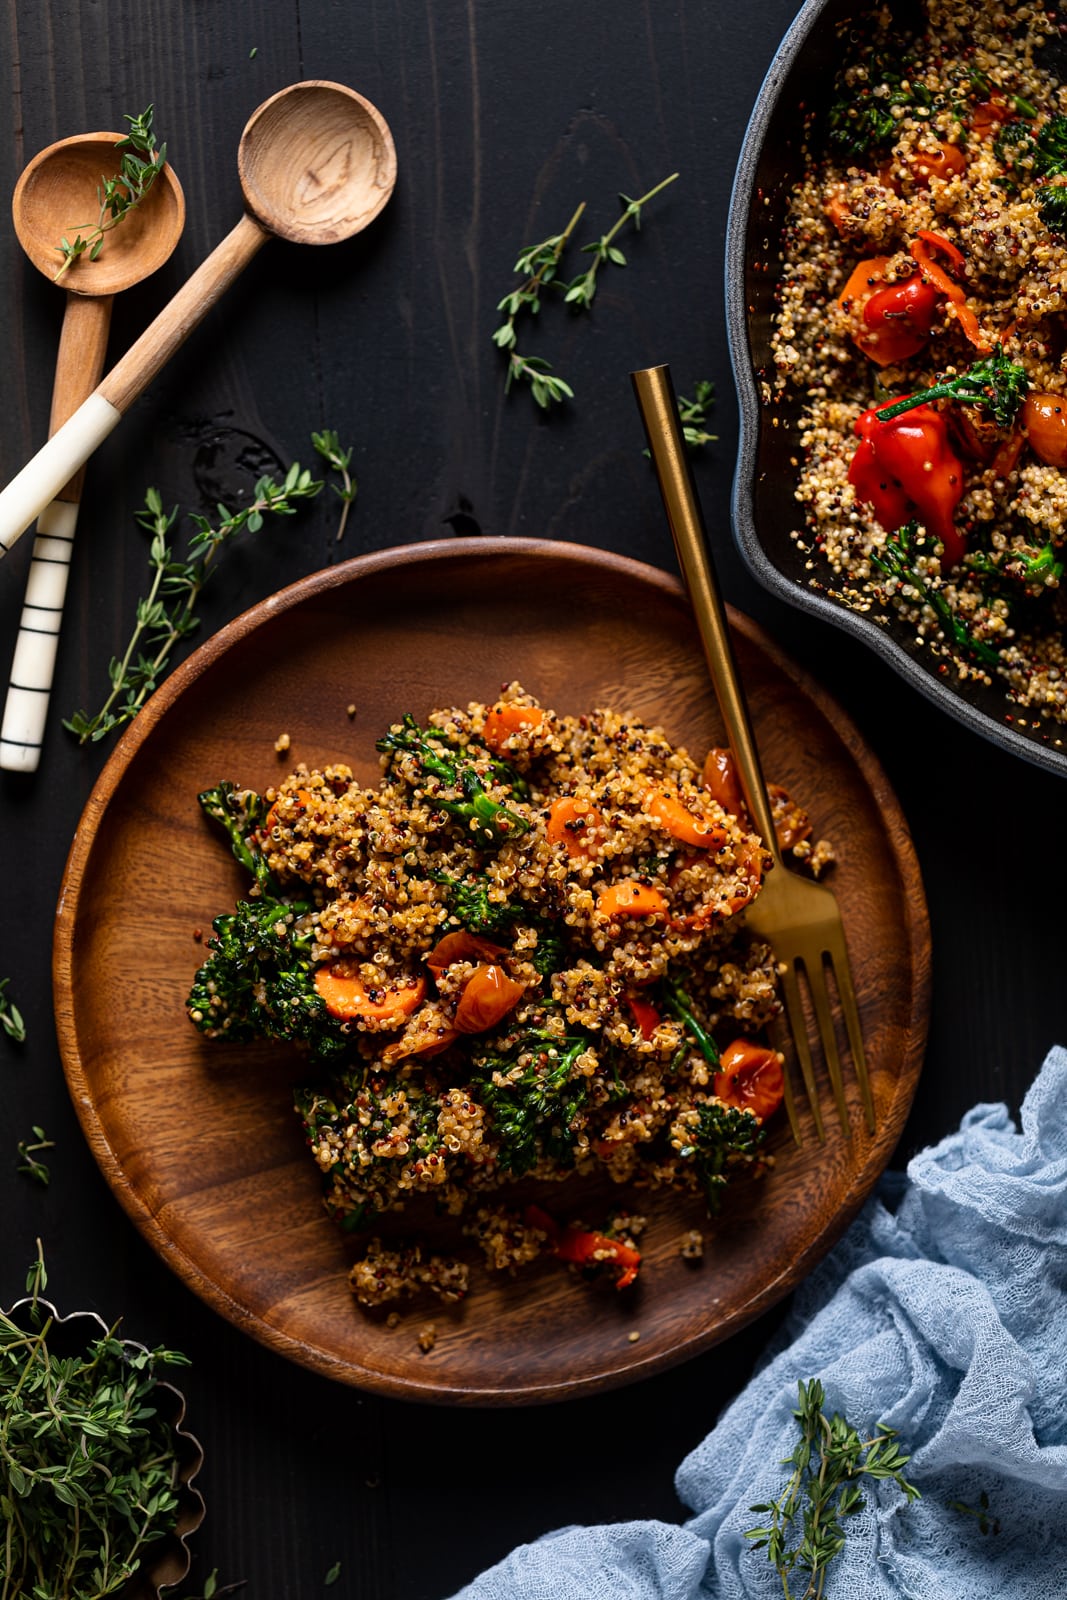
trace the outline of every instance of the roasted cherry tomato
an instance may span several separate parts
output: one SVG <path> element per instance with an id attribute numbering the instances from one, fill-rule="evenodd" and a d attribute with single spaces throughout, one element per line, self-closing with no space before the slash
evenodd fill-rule
<path id="1" fill-rule="evenodd" d="M 525 985 L 510 978 L 501 966 L 485 964 L 475 968 L 462 991 L 454 1019 L 454 1026 L 459 1033 L 482 1033 L 495 1026 L 513 1009 L 525 991 Z"/>
<path id="2" fill-rule="evenodd" d="M 964 539 L 954 524 L 954 514 L 965 487 L 962 465 L 949 444 L 947 426 L 942 414 L 928 406 L 918 406 L 888 421 L 880 421 L 875 407 L 862 414 L 854 426 L 860 441 L 850 466 L 849 477 L 859 499 L 870 506 L 886 532 L 896 531 L 915 516 L 944 547 L 943 566 L 956 565 L 965 551 Z"/>
<path id="3" fill-rule="evenodd" d="M 1030 392 L 1025 399 L 1022 415 L 1022 422 L 1034 454 L 1045 464 L 1061 468 L 1067 467 L 1067 399 L 1051 393 Z"/>
<path id="4" fill-rule="evenodd" d="M 762 1121 L 774 1114 L 782 1104 L 784 1097 L 784 1078 L 782 1058 L 779 1052 L 746 1039 L 737 1039 L 722 1052 L 719 1070 L 713 1079 L 713 1092 L 718 1099 L 730 1106 L 751 1112 Z"/>

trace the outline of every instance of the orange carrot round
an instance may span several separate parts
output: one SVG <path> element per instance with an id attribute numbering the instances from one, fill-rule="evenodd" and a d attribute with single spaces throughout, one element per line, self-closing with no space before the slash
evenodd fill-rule
<path id="1" fill-rule="evenodd" d="M 510 978 L 502 967 L 491 963 L 477 966 L 463 989 L 454 1019 L 455 1029 L 460 1033 L 479 1033 L 493 1027 L 515 1007 L 525 990 L 525 985 Z"/>
<path id="2" fill-rule="evenodd" d="M 589 832 L 603 826 L 603 816 L 590 802 L 571 796 L 563 796 L 554 801 L 550 807 L 546 823 L 546 836 L 551 844 L 562 843 L 571 859 L 578 862 L 590 861 L 593 854 L 588 836 Z"/>
<path id="3" fill-rule="evenodd" d="M 545 714 L 541 708 L 508 703 L 494 706 L 487 715 L 482 734 L 483 742 L 497 754 L 505 753 L 508 739 L 515 734 L 532 733 L 542 726 Z"/>
<path id="4" fill-rule="evenodd" d="M 366 984 L 356 964 L 343 958 L 328 965 L 318 967 L 314 974 L 314 987 L 331 1015 L 342 1020 L 372 1020 L 400 1022 L 415 1011 L 426 993 L 426 982 L 421 976 L 405 976 L 377 986 Z"/>
<path id="5" fill-rule="evenodd" d="M 719 823 L 696 816 L 690 812 L 680 799 L 664 791 L 654 790 L 645 795 L 643 802 L 643 809 L 674 838 L 682 842 L 704 849 L 717 849 L 726 843 L 728 836 L 726 831 Z"/>
<path id="6" fill-rule="evenodd" d="M 610 918 L 663 916 L 669 908 L 666 899 L 658 888 L 632 880 L 625 880 L 611 885 L 600 892 L 597 898 L 596 909 L 599 914 Z"/>

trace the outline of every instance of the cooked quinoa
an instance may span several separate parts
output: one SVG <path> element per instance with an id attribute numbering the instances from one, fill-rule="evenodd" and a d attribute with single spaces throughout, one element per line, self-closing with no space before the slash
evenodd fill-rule
<path id="1" fill-rule="evenodd" d="M 778 393 L 799 388 L 804 397 L 795 462 L 805 523 L 794 532 L 813 586 L 912 641 L 958 679 L 1002 684 L 1021 726 L 1067 722 L 1067 603 L 1061 583 L 1067 531 L 1067 359 L 1062 316 L 1067 305 L 1067 193 L 1067 90 L 1042 66 L 1042 50 L 1063 28 L 1060 12 L 1032 4 L 928 0 L 925 38 L 896 34 L 890 11 L 875 12 L 836 86 L 831 109 L 808 128 L 808 165 L 790 203 L 773 347 Z M 926 420 L 923 438 L 886 447 L 887 418 L 858 440 L 857 425 L 869 411 L 958 378 L 988 360 L 1016 371 L 1014 396 L 994 417 L 992 385 L 974 399 L 943 395 L 900 415 L 897 426 Z"/>
<path id="2" fill-rule="evenodd" d="M 212 1039 L 288 1038 L 302 1047 L 308 1068 L 295 1098 L 331 1216 L 354 1233 L 423 1196 L 480 1250 L 489 1271 L 510 1273 L 549 1252 L 587 1272 L 614 1265 L 620 1283 L 633 1281 L 645 1218 L 630 1211 L 568 1224 L 516 1196 L 516 1182 L 598 1174 L 642 1190 L 703 1191 L 713 1203 L 730 1170 L 760 1168 L 763 1125 L 781 1100 L 781 1058 L 759 1037 L 779 1008 L 772 951 L 744 930 L 743 912 L 758 893 L 769 855 L 722 787 L 723 752 L 712 752 L 703 768 L 659 730 L 611 709 L 564 717 L 512 683 L 495 703 L 433 710 L 422 727 L 406 717 L 381 738 L 382 779 L 368 788 L 344 765 L 298 769 L 262 796 L 224 784 L 200 797 L 256 880 L 249 899 L 219 919 L 188 1004 L 193 1022 Z M 350 1287 L 361 1305 L 378 1306 L 425 1289 L 450 1303 L 468 1291 L 466 1262 L 373 1234 L 350 1272 Z M 776 825 L 783 848 L 811 856 L 811 823 L 783 789 L 776 791 Z"/>

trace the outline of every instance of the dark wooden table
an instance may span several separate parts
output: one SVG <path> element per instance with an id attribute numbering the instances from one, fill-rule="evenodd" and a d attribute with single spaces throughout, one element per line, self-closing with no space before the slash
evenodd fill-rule
<path id="1" fill-rule="evenodd" d="M 140 1238 L 95 1168 L 68 1098 L 54 1037 L 49 969 L 53 914 L 66 851 L 109 745 L 78 748 L 60 719 L 104 698 L 108 658 L 123 647 L 147 570 L 145 541 L 132 520 L 149 483 L 191 511 L 241 503 L 258 474 L 310 456 L 310 431 L 333 426 L 353 448 L 360 497 L 342 545 L 328 501 L 233 548 L 201 606 L 205 634 L 279 587 L 326 564 L 387 545 L 482 532 L 533 535 L 612 548 L 670 569 L 673 564 L 628 382 L 630 368 L 669 360 L 680 391 L 715 380 L 719 441 L 703 451 L 696 470 L 728 598 L 762 622 L 847 708 L 885 766 L 911 824 L 926 882 L 934 939 L 934 994 L 927 1064 L 897 1160 L 950 1130 L 973 1102 L 1005 1099 L 1015 1111 L 1048 1046 L 1063 1035 L 1063 935 L 1067 861 L 1058 840 L 1064 785 L 945 720 L 853 640 L 777 604 L 748 578 L 731 546 L 727 506 L 737 431 L 722 316 L 722 245 L 732 174 L 749 109 L 795 3 L 721 4 L 491 0 L 420 6 L 396 0 L 250 0 L 244 5 L 14 0 L 0 42 L 7 122 L 0 144 L 0 193 L 39 148 L 66 134 L 116 126 L 150 102 L 188 197 L 188 225 L 175 257 L 154 279 L 116 302 L 111 351 L 119 354 L 241 213 L 235 153 L 246 116 L 273 91 L 298 78 L 327 77 L 357 86 L 386 114 L 396 138 L 401 177 L 393 203 L 363 238 L 322 252 L 271 243 L 99 452 L 89 470 L 50 728 L 39 773 L 0 781 L 5 866 L 0 961 L 30 1031 L 22 1050 L 0 1037 L 0 1295 L 18 1295 L 39 1234 L 62 1306 L 96 1308 L 145 1342 L 177 1342 L 195 1363 L 185 1380 L 192 1425 L 204 1444 L 208 1517 L 194 1545 L 197 1594 L 211 1568 L 265 1600 L 318 1594 L 331 1563 L 342 1563 L 335 1595 L 436 1600 L 520 1542 L 564 1523 L 682 1515 L 672 1471 L 747 1378 L 780 1312 L 699 1360 L 637 1386 L 560 1408 L 461 1412 L 411 1406 L 337 1387 L 272 1355 L 197 1301 Z M 642 234 L 624 241 L 629 268 L 606 271 L 592 316 L 569 319 L 554 307 L 531 338 L 577 391 L 566 411 L 544 418 L 523 391 L 504 397 L 501 359 L 489 340 L 519 246 L 559 230 L 584 198 L 589 238 L 615 220 L 618 190 L 634 196 L 677 169 L 682 178 L 650 207 Z M 27 264 L 9 227 L 0 238 L 0 290 L 9 342 L 0 477 L 5 482 L 43 440 L 63 297 Z M 30 539 L 0 565 L 0 639 L 14 640 Z M 55 1143 L 47 1189 L 16 1173 L 16 1144 L 37 1123 Z"/>

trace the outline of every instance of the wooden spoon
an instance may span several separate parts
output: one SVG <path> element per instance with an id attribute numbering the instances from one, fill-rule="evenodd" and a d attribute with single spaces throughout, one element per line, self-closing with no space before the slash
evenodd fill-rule
<path id="1" fill-rule="evenodd" d="M 117 424 L 119 419 L 271 235 L 302 243 L 330 245 L 364 230 L 386 204 L 396 183 L 396 153 L 388 126 L 376 108 L 351 89 L 330 82 L 310 81 L 285 88 L 258 108 L 247 123 L 239 147 L 238 165 L 246 209 L 244 216 L 80 407 L 0 494 L 0 556 L 4 553 Z"/>
<path id="2" fill-rule="evenodd" d="M 63 275 L 66 301 L 53 388 L 49 432 L 53 435 L 95 389 L 103 371 L 114 295 L 153 274 L 176 248 L 184 224 L 185 204 L 180 183 L 168 164 L 142 199 L 108 235 L 96 261 L 83 254 Z M 80 469 L 40 513 L 0 737 L 0 769 L 29 772 L 37 769 L 47 713 L 83 479 Z M 15 189 L 12 208 L 15 231 L 30 261 L 52 281 L 62 265 L 58 241 L 97 213 L 99 184 L 120 171 L 122 133 L 98 132 L 60 140 L 39 153 L 25 169 Z"/>

